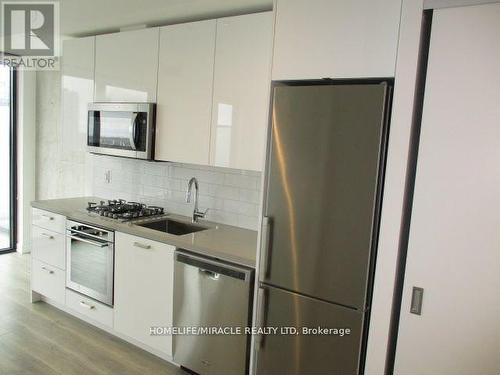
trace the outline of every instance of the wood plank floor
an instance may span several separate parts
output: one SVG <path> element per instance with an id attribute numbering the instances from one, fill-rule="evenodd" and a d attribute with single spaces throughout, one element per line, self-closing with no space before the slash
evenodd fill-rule
<path id="1" fill-rule="evenodd" d="M 90 325 L 43 302 L 30 303 L 29 280 L 29 255 L 11 254 L 0 255 L 0 374 L 62 374 L 66 375 L 77 374 L 152 374 L 179 375 L 186 374 L 176 367 L 126 342 Z"/>

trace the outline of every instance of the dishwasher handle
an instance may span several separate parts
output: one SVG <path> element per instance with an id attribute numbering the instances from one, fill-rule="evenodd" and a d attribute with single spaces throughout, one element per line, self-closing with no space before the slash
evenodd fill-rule
<path id="1" fill-rule="evenodd" d="M 253 270 L 249 268 L 244 267 L 199 256 L 177 250 L 175 254 L 175 260 L 180 263 L 186 264 L 186 265 L 198 268 L 200 273 L 214 280 L 218 280 L 222 275 L 240 280 L 249 283 L 253 281 Z"/>
<path id="2" fill-rule="evenodd" d="M 215 281 L 219 279 L 220 278 L 220 274 L 213 271 L 207 270 L 202 268 L 198 268 L 199 272 L 200 273 L 206 276 Z"/>

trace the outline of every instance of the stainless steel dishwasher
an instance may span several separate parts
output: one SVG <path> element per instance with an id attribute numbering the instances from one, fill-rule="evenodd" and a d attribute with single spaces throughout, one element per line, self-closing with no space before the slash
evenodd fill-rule
<path id="1" fill-rule="evenodd" d="M 253 293 L 253 270 L 248 268 L 197 255 L 178 249 L 175 254 L 174 287 L 174 305 L 173 322 L 176 329 L 183 330 L 187 328 L 231 328 L 234 332 L 239 326 L 243 334 L 206 334 L 202 335 L 194 334 L 178 334 L 173 336 L 174 361 L 188 371 L 203 375 L 243 375 L 248 373 L 248 368 L 250 348 L 250 335 L 244 334 L 245 328 L 249 326 L 251 321 L 251 304 Z"/>

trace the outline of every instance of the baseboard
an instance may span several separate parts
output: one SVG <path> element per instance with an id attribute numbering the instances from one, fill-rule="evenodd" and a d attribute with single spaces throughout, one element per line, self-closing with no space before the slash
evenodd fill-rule
<path id="1" fill-rule="evenodd" d="M 24 243 L 20 242 L 19 241 L 16 245 L 16 251 L 22 255 L 31 253 L 31 244 L 29 244 L 25 245 Z"/>

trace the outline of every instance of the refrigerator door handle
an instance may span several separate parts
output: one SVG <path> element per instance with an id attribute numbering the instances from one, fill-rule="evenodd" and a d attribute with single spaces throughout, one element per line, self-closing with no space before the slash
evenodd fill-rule
<path id="1" fill-rule="evenodd" d="M 263 328 L 266 323 L 266 319 L 267 309 L 266 305 L 267 301 L 267 296 L 268 290 L 264 287 L 260 287 L 258 291 L 257 302 L 258 314 L 257 312 L 256 322 L 257 328 Z M 262 333 L 258 333 L 255 340 L 256 346 L 256 351 L 260 351 L 264 346 L 265 337 Z"/>
<path id="2" fill-rule="evenodd" d="M 262 220 L 261 242 L 260 255 L 260 261 L 259 280 L 262 281 L 268 277 L 268 266 L 270 255 L 271 248 L 270 243 L 272 228 L 272 221 L 270 217 L 264 216 Z"/>

